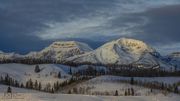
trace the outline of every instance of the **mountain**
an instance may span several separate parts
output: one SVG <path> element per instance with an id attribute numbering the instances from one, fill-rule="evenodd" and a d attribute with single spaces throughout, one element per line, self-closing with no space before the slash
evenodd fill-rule
<path id="1" fill-rule="evenodd" d="M 62 61 L 67 58 L 75 55 L 79 55 L 87 52 L 92 51 L 92 50 L 87 44 L 79 42 L 73 41 L 58 41 L 60 42 L 55 42 L 53 43 L 49 46 L 39 52 L 31 52 L 23 57 L 27 58 L 40 59 L 58 60 Z"/>
<path id="2" fill-rule="evenodd" d="M 115 64 L 113 63 L 120 64 L 148 64 L 155 65 L 164 64 L 162 60 L 161 59 L 161 55 L 154 49 L 142 41 L 138 40 L 125 38 L 120 38 L 122 39 L 114 40 L 112 41 L 107 43 L 93 51 L 80 55 L 68 58 L 67 61 L 72 61 L 76 63 L 80 63 L 87 62 L 94 63 L 111 64 Z"/>
<path id="3" fill-rule="evenodd" d="M 5 53 L 2 51 L 0 51 L 0 60 L 12 59 L 10 60 L 15 59 L 22 58 L 22 55 L 18 54 L 13 52 L 14 53 Z"/>
<path id="4" fill-rule="evenodd" d="M 177 63 L 180 63 L 179 61 L 180 53 L 174 53 L 167 58 L 162 56 L 153 48 L 147 44 L 142 41 L 134 39 L 124 38 L 119 38 L 121 39 L 114 40 L 105 44 L 98 48 L 94 50 L 91 49 L 87 44 L 79 42 L 73 41 L 58 41 L 53 43 L 39 52 L 30 52 L 29 54 L 25 55 L 21 55 L 14 53 L 5 53 L 1 51 L 0 52 L 0 60 L 4 60 L 9 59 L 13 60 L 14 59 L 35 59 L 50 60 L 54 60 L 62 62 L 66 62 L 83 63 L 112 64 L 142 64 L 147 65 L 143 67 L 148 67 L 157 66 L 169 68 L 173 66 L 176 66 Z"/>
<path id="5" fill-rule="evenodd" d="M 177 67 L 180 68 L 180 52 L 173 52 L 175 53 L 172 53 L 166 57 L 168 57 L 168 62 Z"/>

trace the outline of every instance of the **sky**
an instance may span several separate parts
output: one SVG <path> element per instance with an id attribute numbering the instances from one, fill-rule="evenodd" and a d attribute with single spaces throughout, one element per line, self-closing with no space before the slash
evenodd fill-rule
<path id="1" fill-rule="evenodd" d="M 46 47 L 54 41 L 69 40 L 84 42 L 90 45 L 94 49 L 109 41 L 123 37 L 132 38 L 138 39 L 143 41 L 150 45 L 163 54 L 180 51 L 180 0 L 0 0 L 0 50 L 7 52 L 15 52 L 25 54 L 31 51 L 38 51 Z"/>

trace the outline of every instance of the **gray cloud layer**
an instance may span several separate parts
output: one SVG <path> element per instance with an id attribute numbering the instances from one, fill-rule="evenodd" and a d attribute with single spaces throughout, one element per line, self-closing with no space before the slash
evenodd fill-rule
<path id="1" fill-rule="evenodd" d="M 114 39 L 121 37 L 128 37 L 140 39 L 158 48 L 161 52 L 172 51 L 180 51 L 180 38 L 180 28 L 179 30 L 180 20 L 180 1 L 178 0 L 1 0 L 0 3 L 0 45 L 0 50 L 9 51 L 16 51 L 27 52 L 31 50 L 38 50 L 55 40 L 77 40 L 84 41 L 96 47 L 103 43 L 108 41 Z M 170 45 L 173 47 L 168 47 Z"/>

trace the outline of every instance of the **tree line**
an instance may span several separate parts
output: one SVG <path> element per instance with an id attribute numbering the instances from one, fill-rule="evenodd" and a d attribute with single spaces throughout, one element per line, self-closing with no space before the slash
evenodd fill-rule
<path id="1" fill-rule="evenodd" d="M 85 80 L 88 80 L 92 78 L 93 77 L 74 77 L 74 76 L 69 79 L 66 80 L 62 82 L 57 81 L 53 83 L 48 83 L 43 86 L 42 86 L 41 82 L 36 81 L 38 80 L 33 81 L 31 78 L 24 83 L 20 83 L 19 81 L 14 79 L 7 74 L 7 75 L 3 77 L 2 75 L 0 78 L 0 84 L 2 84 L 14 87 L 23 88 L 36 90 L 45 92 L 54 93 L 55 93 L 61 90 L 65 87 L 73 83 L 78 82 Z"/>
<path id="2" fill-rule="evenodd" d="M 152 90 L 153 89 L 164 90 L 162 91 L 172 92 L 178 94 L 180 94 L 180 89 L 178 89 L 178 86 L 180 86 L 180 82 L 175 83 L 171 84 L 169 82 L 169 84 L 162 82 L 156 82 L 148 81 L 134 80 L 134 78 L 132 77 L 128 80 L 120 80 L 120 82 L 127 83 L 132 84 L 130 85 L 135 85 L 144 87 L 149 88 Z"/>

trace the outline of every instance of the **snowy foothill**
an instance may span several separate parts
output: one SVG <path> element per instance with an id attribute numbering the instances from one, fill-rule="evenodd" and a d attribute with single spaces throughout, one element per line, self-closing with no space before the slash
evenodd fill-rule
<path id="1" fill-rule="evenodd" d="M 88 65 L 84 65 L 76 67 L 72 67 L 64 65 L 54 64 L 42 64 L 38 65 L 41 71 L 39 73 L 35 73 L 35 69 L 36 65 L 32 65 L 18 64 L 12 63 L 14 64 L 0 64 L 0 76 L 6 76 L 7 74 L 14 79 L 17 80 L 22 83 L 25 83 L 27 80 L 32 79 L 32 81 L 38 80 L 37 81 L 42 83 L 42 85 L 46 85 L 48 83 L 52 84 L 57 81 L 62 82 L 66 80 L 71 78 L 71 75 L 68 74 L 70 69 L 72 69 L 72 72 L 76 72 L 79 70 L 83 70 L 88 68 L 89 67 Z M 178 77 L 134 77 L 134 80 L 140 80 L 146 82 L 146 81 L 151 82 L 157 82 L 161 83 L 162 82 L 167 84 L 171 84 L 180 82 L 180 78 Z M 90 81 L 102 82 L 100 81 L 106 81 L 111 80 L 109 81 L 126 80 L 130 80 L 130 77 L 111 76 L 110 76 L 100 76 Z M 100 66 L 95 66 L 96 70 L 102 70 L 106 71 L 106 67 Z M 60 71 L 61 75 L 61 78 L 58 78 L 57 76 Z"/>
<path id="2" fill-rule="evenodd" d="M 95 77 L 92 79 L 80 82 L 77 82 L 69 87 L 63 91 L 56 92 L 55 94 L 50 93 L 46 93 L 42 91 L 34 90 L 23 88 L 19 88 L 11 87 L 12 89 L 12 93 L 14 98 L 10 99 L 6 96 L 6 94 L 8 86 L 0 84 L 0 101 L 179 101 L 180 97 L 180 96 L 174 93 L 168 92 L 168 93 L 161 90 L 156 89 L 152 89 L 137 85 L 132 85 L 128 83 L 121 82 L 121 80 L 130 80 L 131 78 L 132 77 L 113 76 L 109 75 L 105 75 L 103 76 L 99 76 Z M 83 70 L 88 68 L 88 65 L 84 65 L 76 67 L 72 67 L 64 65 L 56 64 L 39 64 L 38 66 L 40 70 L 39 72 L 35 72 L 36 65 L 17 64 L 13 63 L 14 64 L 0 64 L 0 76 L 6 76 L 7 74 L 20 82 L 25 83 L 27 80 L 32 79 L 32 81 L 38 80 L 37 81 L 42 83 L 42 87 L 48 83 L 52 84 L 58 81 L 62 82 L 71 78 L 71 74 L 70 76 L 68 73 L 71 68 L 73 73 L 79 70 Z M 173 84 L 179 82 L 180 82 L 180 78 L 178 77 L 134 77 L 134 80 L 140 80 L 144 82 L 157 82 L 161 83 L 161 82 L 169 84 Z M 131 94 L 133 88 L 134 96 L 130 95 L 124 96 L 125 95 L 125 91 L 128 91 L 128 89 L 131 89 Z M 96 66 L 93 68 L 96 68 L 100 70 L 102 69 L 106 70 L 106 68 L 102 66 Z M 61 72 L 61 78 L 58 78 L 57 75 L 58 72 Z M 114 96 L 116 95 L 116 90 L 118 94 L 118 96 Z M 66 93 L 67 94 L 62 94 L 62 93 Z"/>
<path id="3" fill-rule="evenodd" d="M 1 64 L 0 67 L 0 76 L 4 76 L 3 77 L 7 75 L 7 74 L 12 78 L 20 82 L 25 84 L 27 81 L 31 79 L 34 83 L 37 79 L 38 82 L 41 82 L 42 86 L 44 86 L 49 83 L 52 84 L 58 81 L 58 82 L 62 82 L 70 78 L 70 75 L 66 73 L 63 69 L 60 68 L 60 66 L 57 66 L 53 64 L 46 64 L 38 65 L 40 69 L 40 71 L 41 72 L 37 73 L 34 71 L 36 66 L 37 65 L 33 65 L 17 64 Z M 61 75 L 61 78 L 58 78 L 57 76 L 60 71 Z"/>

